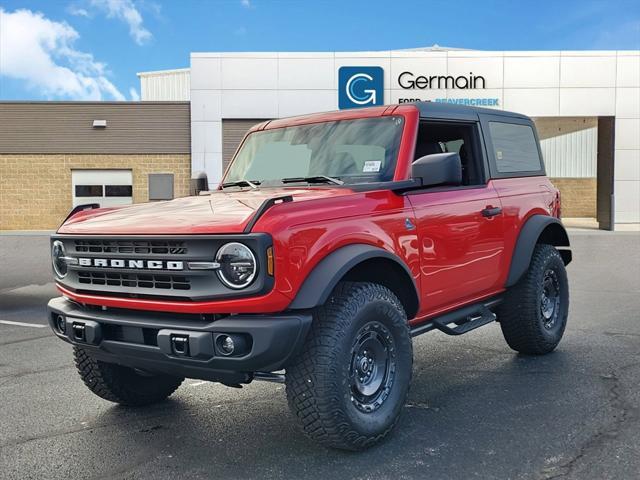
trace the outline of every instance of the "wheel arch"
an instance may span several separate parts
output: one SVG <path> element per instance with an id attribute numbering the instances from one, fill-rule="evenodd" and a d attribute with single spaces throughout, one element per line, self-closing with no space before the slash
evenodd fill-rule
<path id="1" fill-rule="evenodd" d="M 398 297 L 404 308 L 408 319 L 414 318 L 419 308 L 419 299 L 417 287 L 408 266 L 397 256 L 381 248 L 364 244 L 352 244 L 340 248 L 334 251 L 321 260 L 306 278 L 291 304 L 289 309 L 309 309 L 324 304 L 338 283 L 343 280 L 354 281 L 366 281 L 380 284 L 388 288 Z"/>
<path id="2" fill-rule="evenodd" d="M 562 258 L 565 265 L 569 264 L 572 259 L 572 253 L 569 248 L 570 244 L 567 232 L 559 219 L 546 215 L 536 214 L 527 219 L 519 234 L 512 256 L 506 287 L 512 286 L 516 284 L 529 267 L 535 246 L 540 243 L 552 245 L 557 248 Z"/>

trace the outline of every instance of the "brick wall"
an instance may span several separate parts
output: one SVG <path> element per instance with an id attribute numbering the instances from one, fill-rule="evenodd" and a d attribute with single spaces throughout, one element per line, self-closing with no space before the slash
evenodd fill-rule
<path id="1" fill-rule="evenodd" d="M 562 217 L 583 217 L 596 218 L 597 192 L 597 178 L 552 178 L 551 181 L 561 191 L 562 213 Z"/>
<path id="2" fill-rule="evenodd" d="M 190 170 L 190 154 L 105 155 L 89 154 L 0 154 L 0 230 L 23 230 L 56 229 L 68 213 L 72 206 L 71 169 L 132 169 L 133 187 L 133 202 L 148 202 L 148 173 L 174 173 L 174 193 L 176 197 L 186 196 L 189 192 Z"/>

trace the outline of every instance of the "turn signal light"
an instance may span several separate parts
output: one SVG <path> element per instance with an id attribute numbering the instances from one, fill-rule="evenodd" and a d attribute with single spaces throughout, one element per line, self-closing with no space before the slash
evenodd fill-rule
<path id="1" fill-rule="evenodd" d="M 269 276 L 273 276 L 274 272 L 274 264 L 273 247 L 269 247 L 267 250 L 267 272 Z"/>

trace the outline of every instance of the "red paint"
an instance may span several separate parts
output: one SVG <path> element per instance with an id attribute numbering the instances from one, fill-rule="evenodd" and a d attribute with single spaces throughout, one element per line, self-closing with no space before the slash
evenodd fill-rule
<path id="1" fill-rule="evenodd" d="M 199 313 L 273 313 L 286 309 L 313 268 L 332 251 L 349 244 L 360 243 L 375 245 L 397 255 L 408 266 L 420 291 L 420 309 L 412 324 L 416 324 L 434 315 L 503 291 L 517 235 L 524 223 L 532 214 L 559 215 L 559 193 L 545 176 L 494 180 L 476 188 L 426 190 L 409 195 L 400 195 L 388 190 L 359 192 L 343 187 L 285 187 L 238 191 L 217 191 L 209 195 L 118 208 L 89 210 L 78 213 L 60 228 L 59 234 L 133 235 L 241 233 L 264 200 L 276 196 L 291 194 L 294 201 L 275 205 L 258 220 L 252 231 L 269 233 L 273 239 L 275 259 L 275 285 L 271 292 L 258 297 L 195 302 L 124 298 L 74 293 L 58 285 L 64 295 L 81 303 L 142 310 Z M 408 180 L 414 154 L 419 115 L 416 106 L 402 105 L 310 115 L 264 122 L 252 130 L 270 129 L 310 123 L 401 114 L 404 124 L 394 180 Z M 489 218 L 483 217 L 481 211 L 487 207 L 502 207 L 504 214 Z M 415 225 L 415 229 L 407 229 L 406 219 Z"/>

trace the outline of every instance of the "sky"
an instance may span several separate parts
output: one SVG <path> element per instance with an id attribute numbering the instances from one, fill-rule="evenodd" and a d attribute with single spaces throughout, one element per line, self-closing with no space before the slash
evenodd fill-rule
<path id="1" fill-rule="evenodd" d="M 351 51 L 414 48 L 434 45 L 484 50 L 640 50 L 640 1 L 539 0 L 465 1 L 401 0 L 388 1 L 308 0 L 199 0 L 70 0 L 22 1 L 0 0 L 0 100 L 136 100 L 140 97 L 137 72 L 189 67 L 189 52 L 274 51 Z"/>

